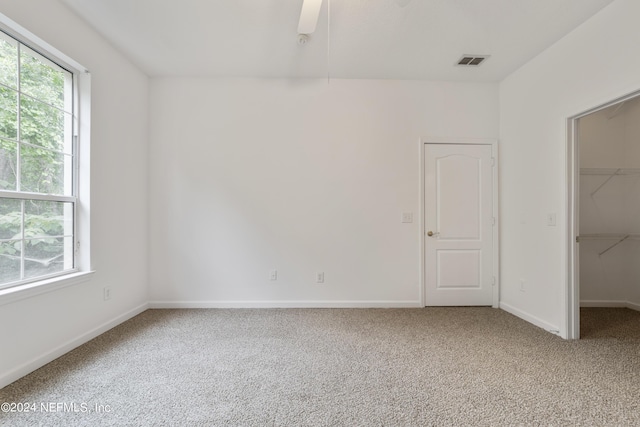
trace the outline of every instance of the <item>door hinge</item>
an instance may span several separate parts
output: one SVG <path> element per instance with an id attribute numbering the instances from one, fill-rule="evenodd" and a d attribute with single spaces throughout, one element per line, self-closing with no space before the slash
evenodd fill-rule
<path id="1" fill-rule="evenodd" d="M 491 160 L 491 166 L 494 167 L 495 165 L 495 158 L 492 157 Z"/>
<path id="2" fill-rule="evenodd" d="M 492 226 L 495 226 L 496 224 L 496 218 L 494 217 L 492 217 Z"/>
<path id="3" fill-rule="evenodd" d="M 494 275 L 492 278 L 492 286 L 495 286 L 496 284 L 496 278 Z"/>

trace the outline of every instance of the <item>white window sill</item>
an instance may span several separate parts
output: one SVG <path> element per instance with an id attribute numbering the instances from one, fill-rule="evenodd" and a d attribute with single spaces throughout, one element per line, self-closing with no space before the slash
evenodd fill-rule
<path id="1" fill-rule="evenodd" d="M 89 271 L 85 272 L 79 272 L 35 282 L 17 286 L 11 288 L 0 290 L 0 306 L 42 294 L 54 291 L 88 281 L 94 273 L 94 271 Z"/>

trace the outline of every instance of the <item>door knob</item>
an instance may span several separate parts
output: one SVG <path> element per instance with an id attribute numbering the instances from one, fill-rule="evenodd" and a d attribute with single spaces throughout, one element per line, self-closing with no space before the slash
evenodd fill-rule
<path id="1" fill-rule="evenodd" d="M 431 231 L 428 231 L 427 234 L 430 238 L 431 237 L 435 234 Z"/>

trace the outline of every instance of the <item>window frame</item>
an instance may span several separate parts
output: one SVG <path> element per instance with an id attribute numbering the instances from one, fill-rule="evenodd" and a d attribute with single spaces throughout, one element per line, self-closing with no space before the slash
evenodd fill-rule
<path id="1" fill-rule="evenodd" d="M 0 190 L 0 197 L 21 200 L 37 200 L 63 202 L 71 202 L 73 206 L 72 245 L 73 267 L 63 271 L 22 280 L 0 284 L 0 305 L 19 299 L 78 283 L 87 280 L 92 273 L 90 253 L 90 204 L 90 172 L 89 168 L 90 152 L 90 131 L 91 75 L 87 69 L 26 29 L 0 13 L 0 30 L 18 42 L 71 74 L 72 83 L 72 131 L 71 195 L 55 195 L 17 191 Z M 22 140 L 15 143 L 21 144 Z"/>

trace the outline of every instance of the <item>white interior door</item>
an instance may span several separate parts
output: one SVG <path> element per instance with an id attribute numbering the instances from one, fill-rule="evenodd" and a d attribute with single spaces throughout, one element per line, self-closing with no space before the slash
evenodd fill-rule
<path id="1" fill-rule="evenodd" d="M 490 306 L 493 302 L 493 288 L 495 281 L 493 270 L 493 174 L 492 146 L 488 145 L 444 144 L 426 144 L 425 149 L 425 300 L 426 306 Z"/>

